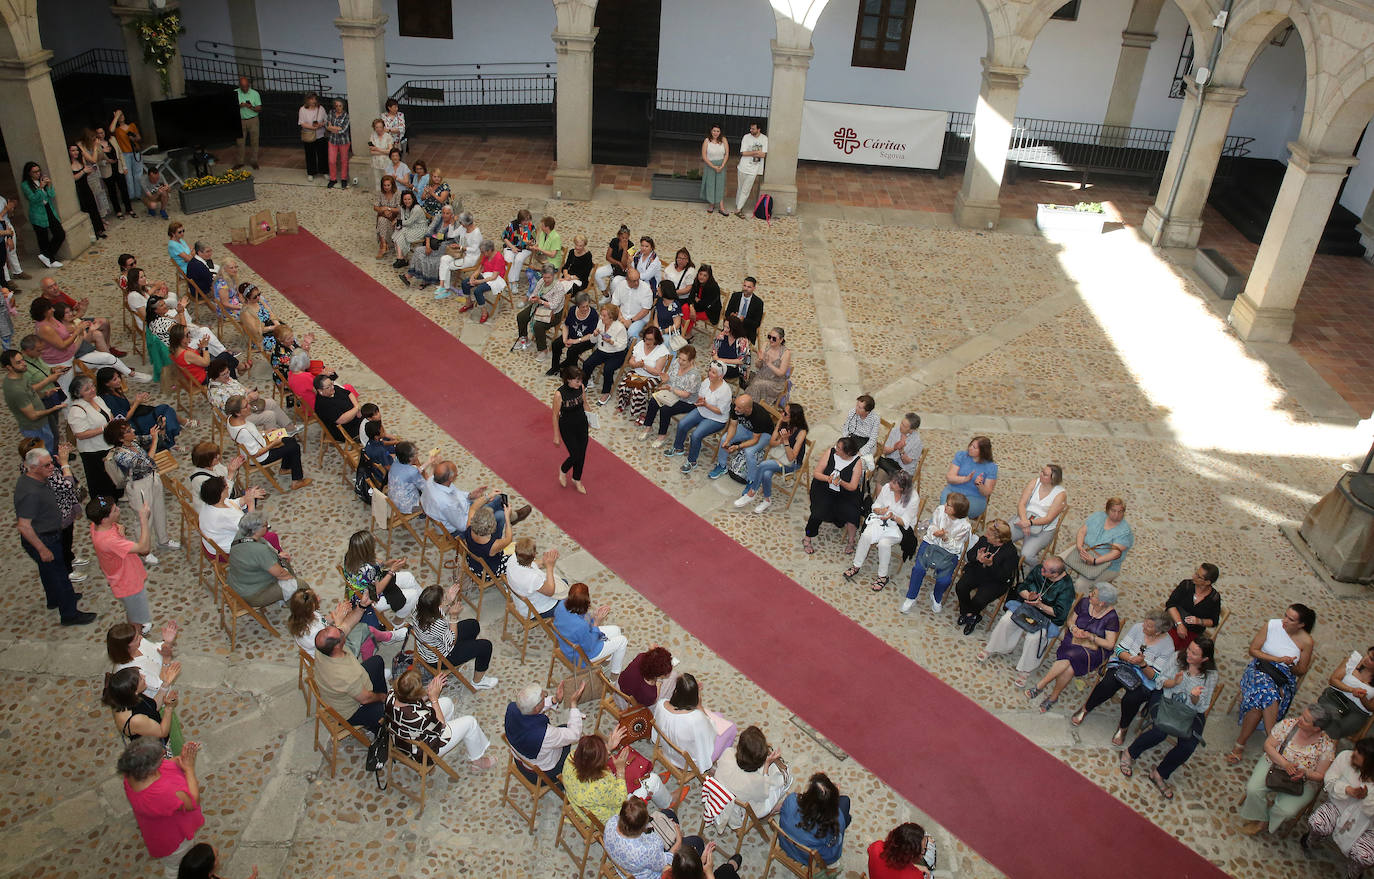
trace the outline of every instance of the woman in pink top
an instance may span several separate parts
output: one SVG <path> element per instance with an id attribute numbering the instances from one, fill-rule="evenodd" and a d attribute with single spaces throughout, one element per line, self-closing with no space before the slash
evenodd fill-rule
<path id="1" fill-rule="evenodd" d="M 137 543 L 128 539 L 120 522 L 120 510 L 111 498 L 101 496 L 90 499 L 84 511 L 91 522 L 91 539 L 99 565 L 110 585 L 113 595 L 123 602 L 128 622 L 147 631 L 151 626 L 151 614 L 145 588 L 147 573 L 143 556 L 147 556 L 151 564 L 158 560 L 149 553 L 152 547 L 152 532 L 149 526 L 151 508 L 145 504 L 139 511 L 140 537 Z"/>
<path id="2" fill-rule="evenodd" d="M 55 303 L 43 298 L 38 298 L 30 305 L 30 314 L 35 323 L 35 332 L 42 342 L 40 356 L 45 363 L 51 366 L 70 364 L 84 342 L 90 341 L 93 345 L 103 341 L 91 322 L 81 321 L 75 325 L 67 323 L 68 307 L 63 303 Z"/>
<path id="3" fill-rule="evenodd" d="M 487 309 L 488 302 L 484 295 L 491 292 L 493 301 L 506 287 L 507 264 L 502 254 L 497 250 L 493 241 L 485 238 L 480 244 L 480 267 L 476 274 L 462 281 L 462 291 L 468 302 L 458 310 L 462 313 L 473 308 L 473 297 L 483 309 L 478 323 L 485 323 L 494 311 L 494 301 L 491 310 Z"/>
<path id="4" fill-rule="evenodd" d="M 159 861 L 167 879 L 176 879 L 182 857 L 192 848 L 195 833 L 205 823 L 199 800 L 199 785 L 195 770 L 196 756 L 201 744 L 191 741 L 186 742 L 179 757 L 165 760 L 163 743 L 155 737 L 141 737 L 128 745 L 117 761 L 117 770 L 123 777 L 124 790 L 150 855 Z"/>

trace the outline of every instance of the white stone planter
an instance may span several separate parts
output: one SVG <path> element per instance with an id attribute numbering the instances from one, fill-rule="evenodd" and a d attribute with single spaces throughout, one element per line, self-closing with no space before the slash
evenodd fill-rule
<path id="1" fill-rule="evenodd" d="M 1105 213 L 1078 211 L 1072 206 L 1039 203 L 1037 207 L 1036 224 L 1038 229 L 1047 232 L 1068 232 L 1100 234 L 1106 221 Z"/>

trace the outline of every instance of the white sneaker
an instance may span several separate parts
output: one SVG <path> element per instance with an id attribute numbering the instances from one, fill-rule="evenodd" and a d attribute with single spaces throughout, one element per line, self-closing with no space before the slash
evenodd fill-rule
<path id="1" fill-rule="evenodd" d="M 307 175 L 307 178 L 309 182 L 313 182 L 315 178 L 314 175 Z"/>
<path id="2" fill-rule="evenodd" d="M 900 608 L 900 612 L 904 614 L 909 613 L 916 603 L 916 599 L 905 599 Z"/>
<path id="3" fill-rule="evenodd" d="M 69 581 L 72 583 L 77 583 L 84 582 L 87 578 L 87 574 L 74 572 L 69 575 Z"/>
<path id="4" fill-rule="evenodd" d="M 940 613 L 942 609 L 942 603 L 937 601 L 932 598 L 931 603 L 932 609 L 934 613 Z"/>
<path id="5" fill-rule="evenodd" d="M 753 512 L 756 514 L 761 514 L 765 512 L 770 508 L 772 503 L 771 498 L 766 498 L 754 507 Z"/>
<path id="6" fill-rule="evenodd" d="M 737 508 L 742 508 L 744 507 L 753 501 L 753 496 L 746 493 L 737 498 L 733 505 Z"/>
<path id="7" fill-rule="evenodd" d="M 181 545 L 178 540 L 172 539 L 163 544 L 164 547 L 170 549 L 175 550 L 181 548 Z"/>
<path id="8" fill-rule="evenodd" d="M 475 690 L 487 690 L 496 687 L 499 681 L 495 676 L 488 674 L 479 681 L 472 682 Z"/>
<path id="9" fill-rule="evenodd" d="M 49 267 L 54 268 L 59 268 L 63 267 L 63 263 L 58 260 L 51 260 L 49 263 Z"/>
<path id="10" fill-rule="evenodd" d="M 78 557 L 78 558 L 73 559 L 72 564 L 79 567 L 89 565 L 89 560 L 87 559 Z"/>
<path id="11" fill-rule="evenodd" d="M 154 625 L 150 622 L 142 625 L 141 630 L 144 636 L 148 635 L 151 631 Z"/>
<path id="12" fill-rule="evenodd" d="M 46 267 L 53 267 L 54 262 L 50 260 L 43 254 L 39 254 L 38 257 L 39 261 Z"/>
<path id="13" fill-rule="evenodd" d="M 149 373 L 134 371 L 127 377 L 132 381 L 142 383 L 147 383 L 152 382 L 153 378 Z"/>
<path id="14" fill-rule="evenodd" d="M 145 565 L 154 565 L 159 564 L 159 560 L 153 553 L 148 553 L 143 558 Z"/>
<path id="15" fill-rule="evenodd" d="M 661 448 L 665 444 L 666 440 L 666 435 L 658 438 L 651 444 L 651 448 L 656 449 Z"/>

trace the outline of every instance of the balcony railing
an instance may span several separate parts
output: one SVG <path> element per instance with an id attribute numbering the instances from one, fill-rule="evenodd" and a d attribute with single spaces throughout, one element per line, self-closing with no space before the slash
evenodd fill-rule
<path id="1" fill-rule="evenodd" d="M 750 124 L 756 122 L 766 130 L 769 111 L 769 97 L 765 95 L 751 95 L 661 88 L 657 90 L 652 132 L 656 138 L 691 141 L 703 139 L 713 125 L 721 125 L 723 137 L 737 141 L 749 130 Z"/>
<path id="2" fill-rule="evenodd" d="M 399 101 L 406 116 L 408 131 L 429 130 L 476 129 L 483 132 L 490 129 L 539 128 L 552 130 L 554 122 L 554 105 L 556 90 L 556 74 L 551 71 L 546 73 L 522 74 L 473 74 L 436 78 L 407 80 L 391 95 Z"/>

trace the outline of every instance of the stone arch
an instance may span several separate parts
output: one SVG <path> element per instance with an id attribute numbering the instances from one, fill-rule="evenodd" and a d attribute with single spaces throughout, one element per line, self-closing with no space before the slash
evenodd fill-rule
<path id="1" fill-rule="evenodd" d="M 795 49 L 809 49 L 811 44 L 811 36 L 821 15 L 829 4 L 830 0 L 768 0 L 775 19 L 775 39 L 779 47 Z"/>
<path id="2" fill-rule="evenodd" d="M 39 32 L 37 0 L 12 0 L 12 2 L 0 3 L 0 21 L 4 24 L 0 30 L 0 57 L 22 59 L 43 51 Z"/>
<path id="3" fill-rule="evenodd" d="M 1374 117 L 1374 47 L 1366 47 L 1361 53 L 1347 63 L 1330 81 L 1334 87 L 1317 101 L 1305 115 L 1300 140 L 1322 155 L 1347 156 L 1352 154 L 1361 133 Z"/>
<path id="4" fill-rule="evenodd" d="M 1319 66 L 1317 56 L 1318 38 L 1305 9 L 1298 0 L 1269 0 L 1270 5 L 1247 4 L 1232 13 L 1215 70 L 1211 73 L 1214 81 L 1230 85 L 1240 85 L 1258 57 L 1275 33 L 1289 22 L 1294 25 L 1301 39 L 1308 85 L 1304 106 L 1310 107 L 1313 96 L 1311 90 Z"/>

